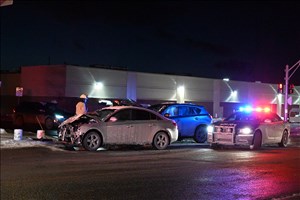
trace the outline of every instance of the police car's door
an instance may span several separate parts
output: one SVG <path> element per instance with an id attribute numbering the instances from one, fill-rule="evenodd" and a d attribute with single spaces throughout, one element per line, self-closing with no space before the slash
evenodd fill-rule
<path id="1" fill-rule="evenodd" d="M 276 117 L 276 115 L 269 113 L 264 120 L 265 133 L 262 134 L 265 134 L 265 139 L 264 143 L 279 141 L 278 140 L 279 137 L 281 140 L 281 136 L 283 131 L 283 121 L 279 118 Z"/>
<path id="2" fill-rule="evenodd" d="M 260 124 L 259 129 L 261 130 L 262 134 L 263 143 L 269 143 L 273 141 L 274 139 L 272 132 L 273 131 L 272 128 L 272 121 L 267 117 L 265 118 L 263 118 L 262 122 Z"/>
<path id="3" fill-rule="evenodd" d="M 284 132 L 284 126 L 285 128 L 284 122 L 278 115 L 274 114 L 271 115 L 272 127 L 272 133 L 271 131 L 272 136 L 276 142 L 280 142 L 282 138 L 283 130 Z"/>

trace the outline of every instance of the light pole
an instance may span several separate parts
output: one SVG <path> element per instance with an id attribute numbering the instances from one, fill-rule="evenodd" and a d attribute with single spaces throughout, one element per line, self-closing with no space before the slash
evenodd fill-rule
<path id="1" fill-rule="evenodd" d="M 298 68 L 299 68 L 300 64 L 300 59 L 299 61 L 295 63 L 292 67 L 289 68 L 288 64 L 287 66 L 286 64 L 285 73 L 285 89 L 284 96 L 285 94 L 284 103 L 284 119 L 285 123 L 287 121 L 288 107 L 288 92 L 289 80 Z M 292 70 L 293 70 L 291 74 L 289 76 L 289 72 Z"/>

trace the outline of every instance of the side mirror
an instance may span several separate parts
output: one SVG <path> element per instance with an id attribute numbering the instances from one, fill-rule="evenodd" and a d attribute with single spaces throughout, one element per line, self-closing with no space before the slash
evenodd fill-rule
<path id="1" fill-rule="evenodd" d="M 117 121 L 117 118 L 116 117 L 112 117 L 108 120 L 111 122 L 113 122 Z"/>
<path id="2" fill-rule="evenodd" d="M 267 123 L 271 123 L 271 120 L 269 119 L 265 119 L 264 122 Z"/>

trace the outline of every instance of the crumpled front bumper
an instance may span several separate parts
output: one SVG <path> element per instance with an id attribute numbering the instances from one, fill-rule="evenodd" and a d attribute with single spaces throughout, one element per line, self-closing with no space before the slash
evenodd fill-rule
<path id="1" fill-rule="evenodd" d="M 81 143 L 81 137 L 75 130 L 74 132 L 74 127 L 67 125 L 64 126 L 59 128 L 61 129 L 58 130 L 58 140 L 63 143 L 66 144 L 71 144 L 80 145 Z"/>

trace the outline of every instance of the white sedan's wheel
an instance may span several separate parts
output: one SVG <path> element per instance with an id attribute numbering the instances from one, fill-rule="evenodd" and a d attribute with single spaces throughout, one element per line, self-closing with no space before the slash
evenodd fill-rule
<path id="1" fill-rule="evenodd" d="M 285 130 L 283 133 L 281 141 L 279 144 L 280 147 L 287 147 L 288 141 L 288 132 Z"/>
<path id="2" fill-rule="evenodd" d="M 96 151 L 102 144 L 102 139 L 100 135 L 96 132 L 94 131 L 90 131 L 92 132 L 87 133 L 85 137 L 84 138 L 82 143 L 84 148 L 89 151 Z"/>
<path id="3" fill-rule="evenodd" d="M 169 140 L 170 142 L 168 135 L 166 133 L 162 132 L 158 132 L 154 137 L 153 142 L 153 147 L 156 149 L 161 150 L 166 149 L 169 144 Z"/>

